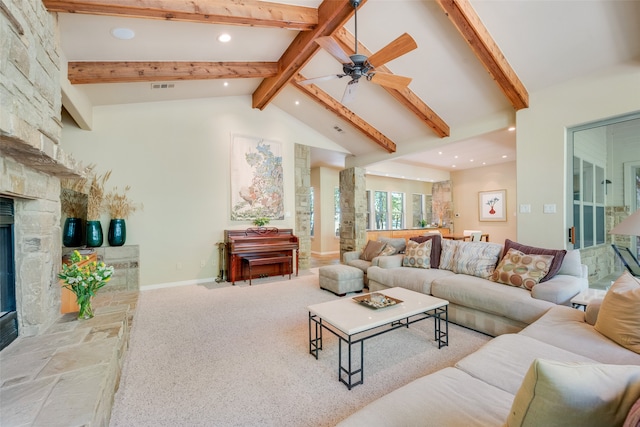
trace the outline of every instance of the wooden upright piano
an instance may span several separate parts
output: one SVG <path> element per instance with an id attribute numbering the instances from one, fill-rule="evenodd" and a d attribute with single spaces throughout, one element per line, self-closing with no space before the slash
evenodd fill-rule
<path id="1" fill-rule="evenodd" d="M 293 272 L 293 265 L 295 261 L 295 274 L 298 275 L 298 265 L 299 242 L 292 229 L 280 229 L 273 227 L 257 227 L 244 230 L 224 230 L 225 246 L 225 257 L 227 273 L 227 281 L 233 284 L 239 280 L 250 280 L 254 278 L 288 274 L 290 277 Z"/>

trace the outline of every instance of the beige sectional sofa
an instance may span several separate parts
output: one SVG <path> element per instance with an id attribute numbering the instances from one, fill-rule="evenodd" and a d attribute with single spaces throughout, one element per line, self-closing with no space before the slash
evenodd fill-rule
<path id="1" fill-rule="evenodd" d="M 412 426 L 456 427 L 461 426 L 582 426 L 614 426 L 637 427 L 640 423 L 640 317 L 637 307 L 640 302 L 640 281 L 625 273 L 607 293 L 598 314 L 598 305 L 589 305 L 586 312 L 565 306 L 553 305 L 546 313 L 516 334 L 505 334 L 495 338 L 477 351 L 459 361 L 455 365 L 418 379 L 374 401 L 341 422 L 339 427 Z"/>
<path id="2" fill-rule="evenodd" d="M 570 300 L 580 292 L 588 288 L 587 266 L 582 264 L 579 251 L 555 251 L 561 257 L 556 275 L 535 285 L 532 290 L 521 287 L 510 286 L 490 280 L 503 255 L 504 245 L 482 242 L 467 242 L 442 239 L 438 236 L 432 236 L 433 244 L 428 268 L 409 267 L 406 259 L 407 255 L 379 256 L 366 268 L 369 292 L 375 292 L 394 287 L 401 287 L 449 300 L 449 319 L 453 322 L 495 336 L 519 331 L 535 321 L 555 305 L 570 305 Z M 507 241 L 511 248 L 516 243 Z M 449 265 L 443 267 L 443 261 Z M 521 245 L 515 247 L 522 249 Z"/>

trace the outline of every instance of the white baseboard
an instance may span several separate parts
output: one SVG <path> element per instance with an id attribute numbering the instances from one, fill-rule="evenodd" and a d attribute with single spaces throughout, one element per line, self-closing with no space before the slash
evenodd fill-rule
<path id="1" fill-rule="evenodd" d="M 200 279 L 196 279 L 183 281 L 171 282 L 141 286 L 140 291 L 144 291 L 158 289 L 175 287 L 193 285 L 199 285 L 199 284 L 215 282 L 217 277 L 212 277 L 210 278 Z"/>
<path id="2" fill-rule="evenodd" d="M 336 251 L 324 252 L 311 251 L 311 255 L 320 256 L 340 255 L 340 251 Z"/>

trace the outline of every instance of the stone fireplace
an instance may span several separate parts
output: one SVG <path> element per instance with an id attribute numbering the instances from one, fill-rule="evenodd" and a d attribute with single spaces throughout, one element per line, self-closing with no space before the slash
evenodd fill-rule
<path id="1" fill-rule="evenodd" d="M 78 177 L 79 166 L 60 149 L 62 99 L 60 80 L 60 66 L 55 17 L 47 11 L 40 0 L 2 0 L 0 11 L 0 47 L 2 60 L 0 64 L 0 196 L 14 200 L 14 221 L 15 295 L 19 335 L 37 335 L 60 317 L 60 288 L 57 277 L 61 259 L 61 238 L 60 179 Z"/>

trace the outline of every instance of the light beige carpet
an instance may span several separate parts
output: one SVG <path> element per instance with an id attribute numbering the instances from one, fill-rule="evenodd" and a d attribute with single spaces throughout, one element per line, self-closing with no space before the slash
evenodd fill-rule
<path id="1" fill-rule="evenodd" d="M 141 292 L 119 390 L 116 395 L 110 426 L 331 426 L 373 400 L 419 377 L 454 363 L 491 339 L 482 334 L 450 324 L 449 347 L 438 349 L 433 339 L 433 320 L 428 320 L 365 341 L 365 383 L 349 390 L 337 380 L 338 341 L 332 334 L 325 334 L 324 348 L 318 361 L 308 351 L 308 305 L 336 299 L 335 295 L 319 289 L 316 269 L 291 280 L 273 279 L 255 280 L 253 286 L 242 285 L 230 287 L 225 285 L 188 286 Z"/>

